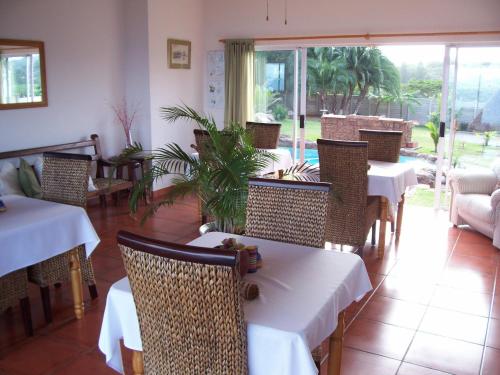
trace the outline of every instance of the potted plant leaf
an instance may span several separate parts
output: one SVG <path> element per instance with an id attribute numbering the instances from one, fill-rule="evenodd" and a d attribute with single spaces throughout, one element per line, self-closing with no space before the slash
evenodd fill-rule
<path id="1" fill-rule="evenodd" d="M 172 176 L 172 187 L 162 199 L 151 204 L 146 211 L 143 221 L 152 215 L 162 206 L 173 204 L 177 199 L 193 194 L 200 198 L 202 213 L 212 219 L 214 230 L 232 233 L 241 233 L 244 227 L 248 187 L 248 177 L 256 175 L 272 161 L 277 161 L 276 155 L 255 148 L 249 135 L 241 125 L 234 123 L 222 131 L 218 130 L 214 119 L 200 114 L 186 105 L 161 108 L 161 116 L 170 124 L 182 119 L 194 122 L 202 129 L 206 131 L 211 139 L 210 146 L 205 148 L 202 157 L 183 150 L 177 143 L 170 143 L 153 151 L 149 157 L 152 161 L 152 167 L 134 187 L 129 202 L 130 209 L 134 214 L 137 210 L 139 201 L 146 187 L 165 176 Z M 139 143 L 125 149 L 119 159 L 123 159 L 143 150 Z"/>

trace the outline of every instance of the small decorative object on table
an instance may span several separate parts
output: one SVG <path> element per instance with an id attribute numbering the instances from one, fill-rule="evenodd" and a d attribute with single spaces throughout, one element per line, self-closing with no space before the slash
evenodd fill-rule
<path id="1" fill-rule="evenodd" d="M 242 244 L 237 242 L 236 238 L 227 238 L 223 240 L 221 245 L 215 247 L 226 250 L 230 250 L 243 251 L 248 253 L 248 264 L 247 273 L 255 273 L 262 265 L 262 258 L 258 252 L 257 246 L 246 246 Z M 259 293 L 259 289 L 257 285 L 243 280 L 241 282 L 241 295 L 247 300 L 252 300 L 258 297 Z"/>
<path id="2" fill-rule="evenodd" d="M 3 212 L 7 210 L 6 206 L 5 205 L 1 199 L 0 202 L 0 212 Z"/>

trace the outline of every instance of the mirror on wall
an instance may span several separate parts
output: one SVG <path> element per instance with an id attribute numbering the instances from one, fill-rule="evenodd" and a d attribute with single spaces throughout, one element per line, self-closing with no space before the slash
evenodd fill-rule
<path id="1" fill-rule="evenodd" d="M 44 42 L 39 41 L 35 41 L 4 39 L 0 39 L 0 109 L 13 109 L 37 107 L 48 106 L 46 83 L 45 66 Z"/>

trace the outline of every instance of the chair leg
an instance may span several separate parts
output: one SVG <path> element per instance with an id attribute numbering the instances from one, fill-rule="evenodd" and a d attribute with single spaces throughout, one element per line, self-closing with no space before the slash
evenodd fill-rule
<path id="1" fill-rule="evenodd" d="M 32 322 L 31 309 L 29 300 L 28 296 L 24 298 L 20 299 L 20 305 L 22 316 L 24 328 L 26 336 L 33 336 L 33 329 Z"/>
<path id="2" fill-rule="evenodd" d="M 43 308 L 45 319 L 47 323 L 51 323 L 53 319 L 52 316 L 52 312 L 50 300 L 50 291 L 48 286 L 44 286 L 46 287 L 40 287 L 40 291 L 41 295 Z"/>
<path id="3" fill-rule="evenodd" d="M 92 300 L 96 299 L 98 297 L 98 293 L 96 285 L 97 284 L 93 284 L 88 286 L 90 295 Z"/>
<path id="4" fill-rule="evenodd" d="M 371 245 L 374 246 L 375 246 L 376 242 L 376 220 L 372 226 L 371 233 Z"/>
<path id="5" fill-rule="evenodd" d="M 392 221 L 391 222 L 391 233 L 394 233 L 395 231 L 395 224 L 394 220 Z"/>

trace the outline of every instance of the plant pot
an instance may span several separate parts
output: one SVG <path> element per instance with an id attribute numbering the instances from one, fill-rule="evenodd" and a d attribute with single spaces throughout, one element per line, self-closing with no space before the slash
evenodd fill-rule
<path id="1" fill-rule="evenodd" d="M 217 230 L 215 223 L 216 222 L 209 222 L 204 224 L 199 227 L 199 231 L 200 235 L 203 235 L 209 232 L 216 232 Z"/>

